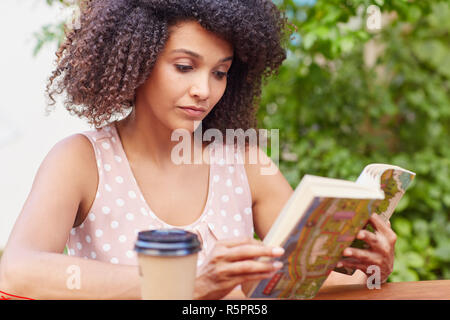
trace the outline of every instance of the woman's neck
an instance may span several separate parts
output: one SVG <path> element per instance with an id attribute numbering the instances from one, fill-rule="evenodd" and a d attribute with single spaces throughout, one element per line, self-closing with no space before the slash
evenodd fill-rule
<path id="1" fill-rule="evenodd" d="M 135 107 L 128 117 L 116 123 L 116 127 L 124 149 L 130 162 L 144 162 L 161 170 L 172 170 L 175 166 L 179 167 L 172 158 L 172 151 L 174 147 L 181 143 L 181 140 L 171 141 L 172 131 L 159 122 L 152 120 L 156 118 L 146 115 L 140 115 Z M 194 156 L 195 151 L 199 152 L 203 155 L 203 145 L 194 144 L 193 134 L 191 134 L 190 143 L 183 141 L 184 145 L 190 144 L 192 162 L 194 163 Z"/>

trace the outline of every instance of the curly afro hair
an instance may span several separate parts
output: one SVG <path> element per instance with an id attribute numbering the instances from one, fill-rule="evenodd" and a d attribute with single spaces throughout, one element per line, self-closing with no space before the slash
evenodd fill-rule
<path id="1" fill-rule="evenodd" d="M 56 53 L 56 67 L 48 81 L 46 93 L 49 99 L 48 106 L 56 104 L 53 95 L 66 91 L 64 106 L 71 113 L 88 120 L 89 124 L 99 128 L 109 123 L 118 115 L 123 116 L 133 108 L 136 90 L 149 76 L 153 67 L 169 36 L 169 27 L 181 21 L 194 20 L 207 30 L 228 41 L 234 47 L 234 59 L 228 75 L 227 86 L 223 96 L 202 123 L 203 131 L 209 128 L 216 128 L 220 130 L 241 128 L 245 130 L 256 126 L 256 112 L 261 93 L 261 87 L 267 79 L 278 72 L 278 68 L 286 57 L 285 47 L 289 38 L 288 25 L 285 15 L 269 0 L 84 0 L 81 9 L 79 28 L 66 31 L 66 39 Z"/>

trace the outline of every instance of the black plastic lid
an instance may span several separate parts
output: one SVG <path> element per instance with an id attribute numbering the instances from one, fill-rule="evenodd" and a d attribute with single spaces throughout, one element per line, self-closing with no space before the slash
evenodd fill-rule
<path id="1" fill-rule="evenodd" d="M 195 253 L 201 250 L 201 245 L 196 234 L 180 229 L 160 229 L 156 230 L 152 230 L 139 232 L 137 241 L 134 248 L 137 253 L 150 255 L 163 256 L 181 256 Z"/>

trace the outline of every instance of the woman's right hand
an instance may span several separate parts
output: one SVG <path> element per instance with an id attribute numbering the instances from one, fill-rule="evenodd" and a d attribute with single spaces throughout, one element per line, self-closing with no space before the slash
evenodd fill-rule
<path id="1" fill-rule="evenodd" d="M 282 267 L 282 263 L 278 261 L 274 262 L 271 258 L 267 261 L 259 261 L 255 258 L 264 257 L 275 258 L 281 256 L 284 252 L 283 248 L 265 246 L 262 242 L 254 239 L 242 239 L 240 240 L 223 240 L 216 243 L 209 260 L 202 271 L 201 275 L 197 277 L 195 284 L 194 299 L 220 299 L 225 296 L 238 285 L 244 282 L 249 281 L 260 280 L 271 277 L 274 273 Z"/>

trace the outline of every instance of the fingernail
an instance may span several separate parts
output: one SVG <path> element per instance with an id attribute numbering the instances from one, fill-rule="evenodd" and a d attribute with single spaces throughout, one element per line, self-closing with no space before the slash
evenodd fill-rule
<path id="1" fill-rule="evenodd" d="M 284 249 L 280 247 L 276 247 L 272 249 L 272 253 L 275 255 L 282 255 L 284 253 Z"/>
<path id="2" fill-rule="evenodd" d="M 364 239 L 365 236 L 364 233 L 359 233 L 358 235 L 358 239 Z"/>
<path id="3" fill-rule="evenodd" d="M 343 267 L 343 263 L 342 262 L 338 262 L 337 265 L 338 269 L 339 268 Z"/>
<path id="4" fill-rule="evenodd" d="M 273 264 L 273 267 L 277 269 L 281 268 L 283 265 L 283 263 L 279 261 L 275 261 Z"/>
<path id="5" fill-rule="evenodd" d="M 346 255 L 347 256 L 352 254 L 352 253 L 351 249 L 345 249 L 344 251 L 344 255 Z"/>

